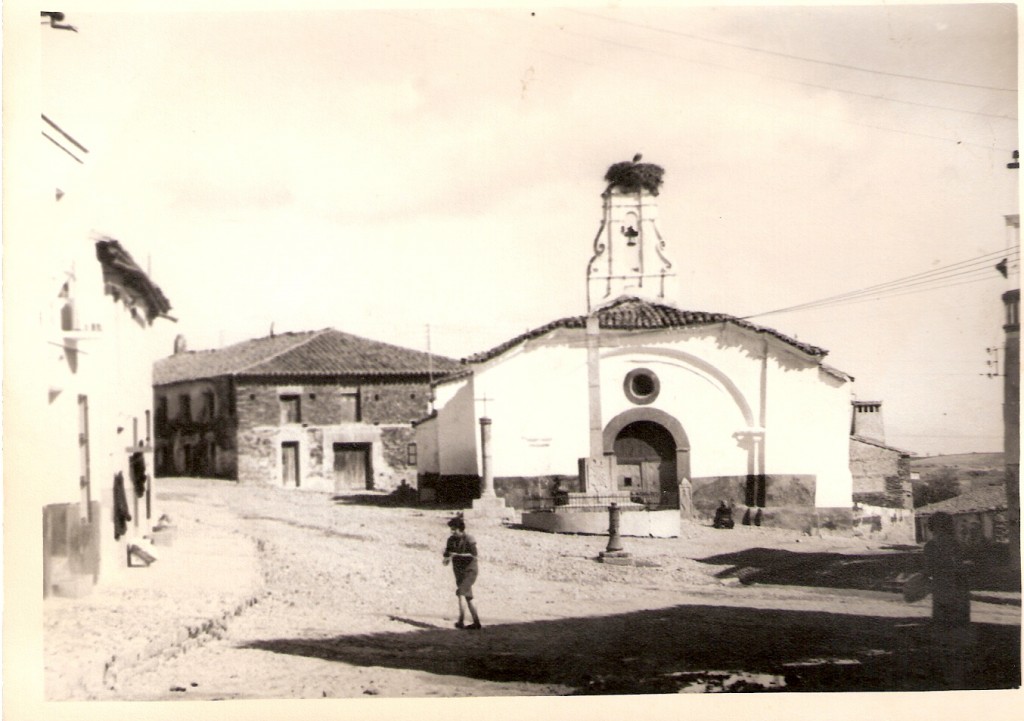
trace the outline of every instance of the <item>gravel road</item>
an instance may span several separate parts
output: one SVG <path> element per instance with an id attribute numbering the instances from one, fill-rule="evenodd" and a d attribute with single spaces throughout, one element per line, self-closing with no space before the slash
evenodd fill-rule
<path id="1" fill-rule="evenodd" d="M 727 532 L 685 523 L 680 539 L 623 539 L 636 565 L 610 566 L 595 561 L 608 539 L 596 536 L 556 535 L 469 521 L 469 532 L 477 538 L 481 571 L 475 595 L 485 629 L 478 632 L 456 631 L 457 606 L 451 569 L 440 562 L 451 511 L 391 505 L 383 494 L 344 497 L 192 479 L 161 482 L 159 501 L 174 517 L 224 525 L 258 543 L 264 594 L 209 642 L 126 676 L 99 699 L 134 700 L 291 699 L 389 697 L 529 696 L 760 690 L 881 690 L 938 688 L 927 646 L 928 600 L 906 605 L 897 594 L 868 588 L 738 582 L 735 570 L 760 554 L 782 554 L 791 567 L 801 559 L 828 558 L 832 568 L 857 569 L 896 552 L 860 539 L 812 537 L 775 529 L 740 527 Z M 979 649 L 972 677 L 980 687 L 1005 687 L 1019 680 L 1019 599 L 1016 606 L 974 604 Z"/>

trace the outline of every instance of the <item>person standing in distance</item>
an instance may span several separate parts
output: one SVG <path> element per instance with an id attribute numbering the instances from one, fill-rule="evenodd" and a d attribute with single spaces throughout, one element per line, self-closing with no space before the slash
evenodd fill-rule
<path id="1" fill-rule="evenodd" d="M 968 664 L 970 659 L 969 649 L 971 644 L 970 597 L 969 575 L 964 550 L 957 538 L 953 516 L 944 512 L 937 512 L 929 518 L 928 525 L 933 537 L 925 544 L 924 551 L 926 573 L 931 582 L 932 604 L 932 632 L 937 647 L 934 659 L 939 665 L 939 672 L 945 685 L 954 689 L 966 689 L 966 681 L 969 674 Z"/>
<path id="2" fill-rule="evenodd" d="M 465 523 L 461 515 L 450 520 L 448 524 L 451 530 L 444 553 L 443 563 L 447 565 L 451 561 L 456 583 L 456 594 L 459 600 L 459 618 L 455 625 L 458 629 L 478 630 L 482 628 L 477 611 L 473 602 L 473 586 L 478 574 L 477 550 L 475 540 L 465 532 Z M 465 612 L 463 600 L 473 619 L 472 625 L 465 625 Z"/>

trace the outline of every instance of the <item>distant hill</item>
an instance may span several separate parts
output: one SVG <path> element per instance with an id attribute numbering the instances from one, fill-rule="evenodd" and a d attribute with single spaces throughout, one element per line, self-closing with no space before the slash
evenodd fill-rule
<path id="1" fill-rule="evenodd" d="M 920 474 L 920 480 L 914 483 L 930 483 L 944 479 L 954 479 L 958 482 L 960 493 L 975 488 L 989 486 L 1003 483 L 1005 478 L 1004 454 L 1000 452 L 992 453 L 971 453 L 916 457 L 911 459 L 911 471 Z"/>
<path id="2" fill-rule="evenodd" d="M 922 473 L 930 469 L 949 467 L 955 468 L 965 474 L 972 471 L 997 471 L 1001 473 L 1004 469 L 1004 453 L 1000 452 L 992 453 L 974 453 L 939 455 L 933 456 L 915 457 L 911 459 L 912 470 Z"/>

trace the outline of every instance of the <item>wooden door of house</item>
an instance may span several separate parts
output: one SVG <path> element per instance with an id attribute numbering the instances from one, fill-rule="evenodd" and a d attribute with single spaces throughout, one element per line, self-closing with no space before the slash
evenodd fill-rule
<path id="1" fill-rule="evenodd" d="M 299 446 L 298 442 L 282 442 L 282 482 L 284 486 L 298 487 L 300 485 L 299 476 Z"/>
<path id="2" fill-rule="evenodd" d="M 373 484 L 370 461 L 370 444 L 357 444 L 335 443 L 333 447 L 334 461 L 333 465 L 335 490 L 339 492 L 355 490 L 372 490 Z"/>
<path id="3" fill-rule="evenodd" d="M 620 431 L 614 443 L 618 491 L 636 493 L 642 496 L 647 503 L 667 507 L 678 506 L 678 487 L 676 468 L 676 447 L 672 435 L 660 424 L 650 421 L 638 421 L 628 425 Z"/>

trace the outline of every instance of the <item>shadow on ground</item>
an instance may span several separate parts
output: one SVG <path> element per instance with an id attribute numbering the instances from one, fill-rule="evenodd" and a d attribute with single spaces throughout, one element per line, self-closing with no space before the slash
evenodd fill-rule
<path id="1" fill-rule="evenodd" d="M 915 547 L 898 547 L 899 550 L 870 554 L 810 553 L 778 549 L 756 548 L 698 559 L 702 563 L 728 567 L 715 575 L 721 578 L 736 577 L 744 583 L 761 583 L 898 592 L 902 587 L 901 576 L 923 570 L 924 560 L 922 551 Z M 1020 575 L 1010 570 L 1000 556 L 976 557 L 971 566 L 971 587 L 973 591 L 1020 592 Z"/>
<path id="2" fill-rule="evenodd" d="M 455 503 L 424 503 L 419 501 L 415 493 L 405 493 L 400 490 L 390 493 L 376 493 L 370 492 L 337 494 L 332 497 L 332 501 L 339 505 L 357 505 L 390 508 L 398 507 L 431 510 L 456 511 L 465 509 L 465 504 Z"/>
<path id="3" fill-rule="evenodd" d="M 562 685 L 577 694 L 677 693 L 681 691 L 839 691 L 938 690 L 946 687 L 935 664 L 937 658 L 927 625 L 918 618 L 891 618 L 697 605 L 604 616 L 486 626 L 481 632 L 433 629 L 321 638 L 277 638 L 248 643 L 249 648 L 358 665 L 406 669 L 492 681 Z M 1020 685 L 1020 627 L 975 623 L 964 687 L 979 689 L 1014 688 Z"/>

